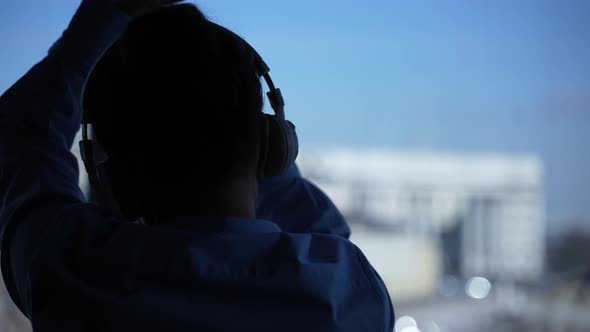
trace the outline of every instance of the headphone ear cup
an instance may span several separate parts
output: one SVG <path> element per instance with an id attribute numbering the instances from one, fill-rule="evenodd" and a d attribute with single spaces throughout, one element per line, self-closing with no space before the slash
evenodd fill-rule
<path id="1" fill-rule="evenodd" d="M 268 124 L 268 145 L 265 165 L 263 171 L 264 176 L 276 176 L 281 174 L 287 170 L 294 162 L 298 154 L 298 141 L 294 125 L 288 121 L 280 119 L 273 115 L 265 114 L 264 115 Z"/>

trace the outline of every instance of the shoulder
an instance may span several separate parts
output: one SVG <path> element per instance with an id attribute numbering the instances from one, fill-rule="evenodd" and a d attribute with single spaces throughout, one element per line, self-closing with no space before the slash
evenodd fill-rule
<path id="1" fill-rule="evenodd" d="M 281 246 L 287 249 L 284 253 L 286 259 L 294 259 L 303 266 L 319 270 L 328 270 L 335 275 L 336 280 L 348 283 L 352 286 L 376 290 L 375 283 L 377 282 L 378 276 L 365 256 L 362 252 L 353 242 L 339 235 L 312 233 L 308 234 L 290 233 L 281 233 Z"/>
<path id="2" fill-rule="evenodd" d="M 289 255 L 296 258 L 301 265 L 303 270 L 309 269 L 316 276 L 323 276 L 322 280 L 310 279 L 320 287 L 324 287 L 333 299 L 334 309 L 339 310 L 348 317 L 342 320 L 350 323 L 363 321 L 375 331 L 383 330 L 388 331 L 393 329 L 394 315 L 389 293 L 381 278 L 360 249 L 352 242 L 338 235 L 282 233 L 283 240 L 292 245 L 292 250 Z"/>

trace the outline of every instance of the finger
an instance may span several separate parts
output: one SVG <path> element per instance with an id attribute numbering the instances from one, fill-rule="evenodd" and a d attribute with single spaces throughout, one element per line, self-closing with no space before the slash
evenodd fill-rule
<path id="1" fill-rule="evenodd" d="M 182 2 L 186 0 L 160 0 L 161 5 L 169 5 Z"/>

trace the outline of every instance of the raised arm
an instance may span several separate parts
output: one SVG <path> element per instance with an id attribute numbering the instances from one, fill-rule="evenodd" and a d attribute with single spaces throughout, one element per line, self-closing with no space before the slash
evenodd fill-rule
<path id="1" fill-rule="evenodd" d="M 349 238 L 350 230 L 344 218 L 326 194 L 313 184 L 301 176 L 297 166 L 293 165 L 286 173 L 280 176 L 261 179 L 259 183 L 259 195 L 257 207 L 257 217 L 275 222 L 286 232 L 303 233 L 315 233 L 334 234 Z"/>
<path id="2" fill-rule="evenodd" d="M 78 163 L 70 151 L 75 135 L 79 128 L 81 117 L 80 105 L 83 88 L 90 71 L 110 45 L 115 42 L 125 29 L 132 16 L 138 15 L 174 0 L 84 0 L 62 37 L 50 50 L 48 55 L 0 97 L 0 235 L 2 272 L 9 291 L 22 311 L 24 294 L 18 294 L 18 283 L 28 280 L 31 260 L 46 229 L 52 226 L 52 218 L 68 206 L 82 202 L 83 196 L 78 186 Z M 18 240 L 12 237 L 18 229 Z"/>

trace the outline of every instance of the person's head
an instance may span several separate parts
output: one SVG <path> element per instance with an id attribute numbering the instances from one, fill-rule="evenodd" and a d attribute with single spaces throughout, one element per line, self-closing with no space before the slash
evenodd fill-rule
<path id="1" fill-rule="evenodd" d="M 84 107 L 90 109 L 94 119 L 94 134 L 99 144 L 111 157 L 117 177 L 109 179 L 118 190 L 128 190 L 156 215 L 239 214 L 240 204 L 254 204 L 257 178 L 260 174 L 260 151 L 266 143 L 261 131 L 261 123 L 263 99 L 260 81 L 253 68 L 251 55 L 239 40 L 208 22 L 201 12 L 193 5 L 179 5 L 164 8 L 132 22 L 123 35 L 104 55 L 93 71 L 86 85 Z"/>

